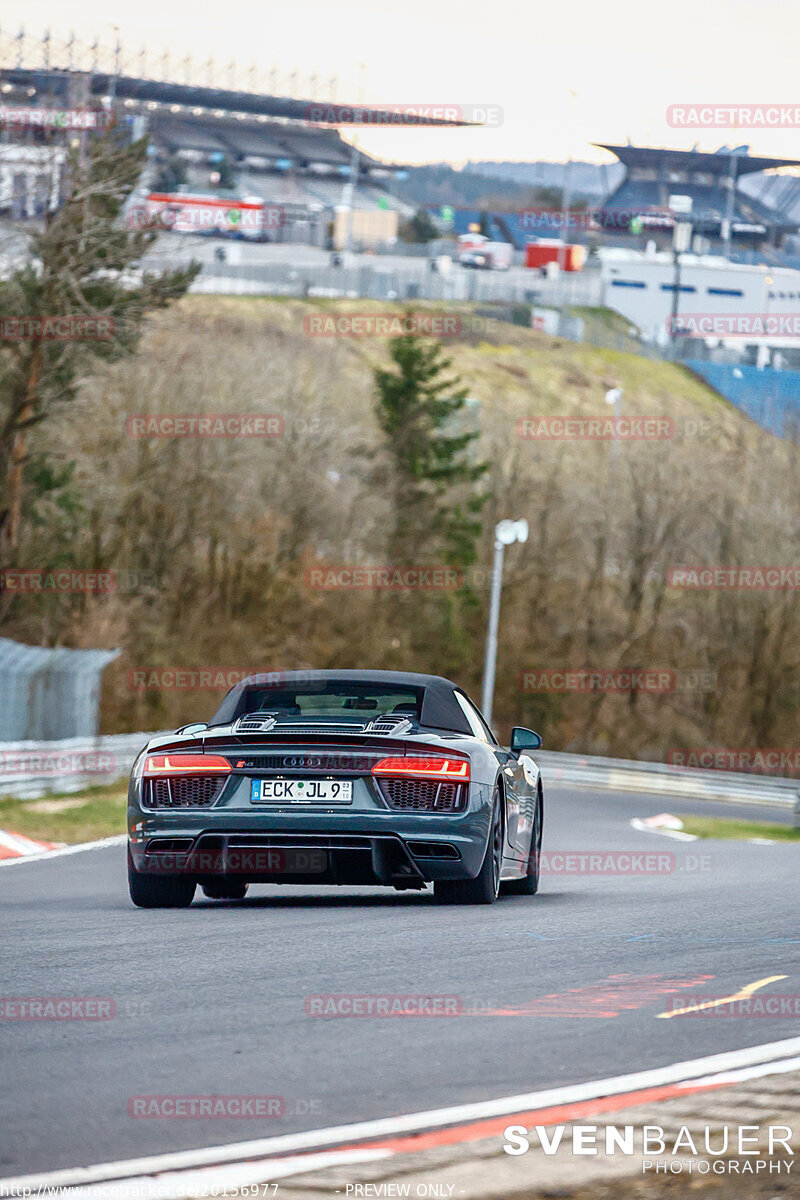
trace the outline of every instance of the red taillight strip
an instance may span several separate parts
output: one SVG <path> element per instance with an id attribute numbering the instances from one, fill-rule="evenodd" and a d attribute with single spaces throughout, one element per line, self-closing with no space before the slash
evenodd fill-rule
<path id="1" fill-rule="evenodd" d="M 411 777 L 467 784 L 470 780 L 470 767 L 468 761 L 443 758 L 434 758 L 388 757 L 381 760 L 372 767 L 372 775 L 399 777 Z"/>
<path id="2" fill-rule="evenodd" d="M 232 769 L 230 763 L 223 756 L 200 754 L 177 753 L 146 756 L 143 775 L 148 776 L 170 776 L 178 774 L 220 774 L 229 773 Z"/>

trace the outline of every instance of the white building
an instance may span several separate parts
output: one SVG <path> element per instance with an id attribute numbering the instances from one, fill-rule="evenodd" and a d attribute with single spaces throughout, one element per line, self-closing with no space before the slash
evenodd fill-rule
<path id="1" fill-rule="evenodd" d="M 735 264 L 716 256 L 681 255 L 678 301 L 678 328 L 688 329 L 701 341 L 745 354 L 749 347 L 755 347 L 760 366 L 766 364 L 774 350 L 800 350 L 800 270 Z M 606 306 L 616 310 L 637 326 L 646 340 L 663 346 L 669 341 L 675 291 L 675 266 L 672 253 L 646 253 L 608 248 L 599 251 Z"/>
<path id="2" fill-rule="evenodd" d="M 40 146 L 12 143 L 0 144 L 0 212 L 16 220 L 43 215 L 58 207 L 61 183 L 67 152 L 64 146 Z"/>

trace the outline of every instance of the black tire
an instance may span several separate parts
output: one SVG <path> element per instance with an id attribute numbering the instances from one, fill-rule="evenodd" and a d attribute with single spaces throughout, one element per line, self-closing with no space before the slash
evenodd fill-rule
<path id="1" fill-rule="evenodd" d="M 244 900 L 248 887 L 247 883 L 221 883 L 219 884 L 206 884 L 202 885 L 202 892 L 208 898 L 214 900 Z"/>
<path id="2" fill-rule="evenodd" d="M 525 876 L 518 879 L 506 882 L 502 886 L 502 894 L 513 895 L 535 895 L 538 890 L 540 879 L 540 866 L 543 824 L 543 796 L 540 788 L 537 798 L 535 822 L 531 847 Z"/>
<path id="3" fill-rule="evenodd" d="M 474 879 L 455 881 L 435 881 L 434 886 L 434 897 L 437 902 L 451 904 L 491 904 L 498 898 L 500 882 L 500 874 L 502 866 L 504 833 L 501 794 L 498 788 L 494 796 L 491 827 L 485 855 L 480 871 Z"/>
<path id="4" fill-rule="evenodd" d="M 135 869 L 129 848 L 128 853 L 128 876 L 130 897 L 134 905 L 141 908 L 182 908 L 191 905 L 195 893 L 196 885 L 194 880 L 180 876 L 161 876 L 142 874 Z"/>

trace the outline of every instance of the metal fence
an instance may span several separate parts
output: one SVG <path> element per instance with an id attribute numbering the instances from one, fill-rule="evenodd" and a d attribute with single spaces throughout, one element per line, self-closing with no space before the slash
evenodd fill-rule
<path id="1" fill-rule="evenodd" d="M 0 739 L 10 741 L 23 738 L 40 740 L 93 735 L 97 732 L 101 674 L 106 665 L 120 654 L 119 650 L 79 650 L 30 646 L 0 638 Z"/>
<path id="2" fill-rule="evenodd" d="M 800 788 L 800 781 L 785 778 L 676 767 L 665 764 L 542 751 L 534 756 L 541 768 L 545 787 L 563 785 L 587 787 L 601 790 L 652 793 L 662 796 L 794 808 Z M 94 785 L 111 783 L 128 773 L 137 754 L 154 734 L 141 732 L 92 738 L 77 738 L 45 743 L 32 741 L 0 743 L 0 794 L 32 799 L 47 793 L 68 793 Z"/>
<path id="3" fill-rule="evenodd" d="M 378 259 L 375 264 L 335 267 L 327 264 L 245 263 L 207 262 L 191 289 L 196 292 L 216 294 L 258 294 L 312 298 L 368 299 L 392 301 L 418 300 L 464 302 L 507 302 L 553 305 L 600 306 L 603 301 L 603 284 L 599 272 L 552 279 L 516 270 L 505 272 L 468 271 L 460 270 L 445 274 L 431 271 L 424 260 L 397 265 Z M 173 264 L 159 258 L 159 269 L 169 269 Z"/>

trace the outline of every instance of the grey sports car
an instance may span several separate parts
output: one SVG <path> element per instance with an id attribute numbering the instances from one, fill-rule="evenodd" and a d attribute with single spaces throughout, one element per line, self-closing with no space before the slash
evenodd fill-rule
<path id="1" fill-rule="evenodd" d="M 182 907 L 192 903 L 198 883 L 209 899 L 243 899 L 250 883 L 381 885 L 420 890 L 432 881 L 435 899 L 446 903 L 491 904 L 500 892 L 537 893 L 543 822 L 543 792 L 539 769 L 530 754 L 541 746 L 541 737 L 529 729 L 514 727 L 509 748 L 501 748 L 476 706 L 460 688 L 443 677 L 392 671 L 329 670 L 252 675 L 233 687 L 209 723 L 195 724 L 152 739 L 133 763 L 128 795 L 128 868 L 131 899 L 139 907 Z"/>

